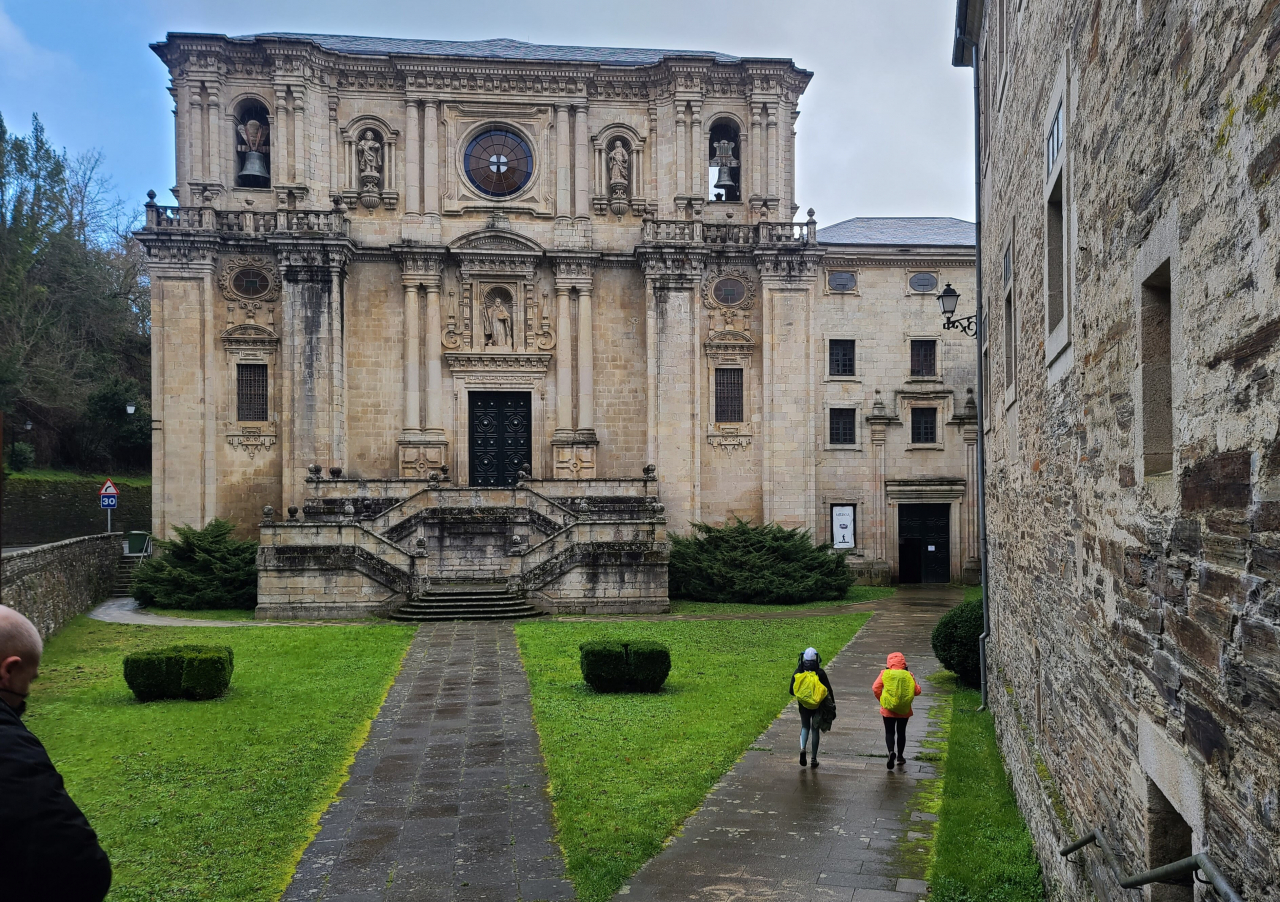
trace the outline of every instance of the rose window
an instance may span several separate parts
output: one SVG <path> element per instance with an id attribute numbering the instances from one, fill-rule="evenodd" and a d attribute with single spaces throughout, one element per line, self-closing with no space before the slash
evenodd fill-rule
<path id="1" fill-rule="evenodd" d="M 532 154 L 528 145 L 523 138 L 511 131 L 503 129 L 491 129 L 480 134 L 471 141 L 466 152 L 464 164 L 468 178 L 474 187 L 485 196 L 497 198 L 507 197 L 517 193 L 527 185 L 532 175 Z"/>

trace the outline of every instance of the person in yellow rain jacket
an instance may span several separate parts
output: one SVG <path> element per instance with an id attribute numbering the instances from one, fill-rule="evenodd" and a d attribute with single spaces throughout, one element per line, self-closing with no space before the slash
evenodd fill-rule
<path id="1" fill-rule="evenodd" d="M 803 652 L 791 679 L 790 689 L 791 695 L 797 697 L 801 717 L 800 766 L 818 767 L 818 752 L 820 741 L 820 730 L 812 722 L 821 702 L 828 697 L 834 700 L 834 693 L 827 675 L 820 665 L 820 656 L 815 648 L 810 647 Z M 806 761 L 806 747 L 811 743 L 812 749 L 811 761 Z M 812 679 L 816 675 L 816 686 Z"/>
<path id="2" fill-rule="evenodd" d="M 909 718 L 913 715 L 912 699 L 921 693 L 921 687 L 907 668 L 905 656 L 897 651 L 887 656 L 886 668 L 879 675 L 873 685 L 872 691 L 881 704 L 880 712 L 884 723 L 888 756 L 887 769 L 892 770 L 895 764 L 895 738 L 896 742 L 896 761 L 898 765 L 905 764 L 904 752 L 906 740 L 906 729 Z"/>

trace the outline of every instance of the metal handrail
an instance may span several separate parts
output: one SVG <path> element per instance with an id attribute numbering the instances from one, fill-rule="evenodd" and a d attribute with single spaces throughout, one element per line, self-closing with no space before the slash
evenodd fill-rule
<path id="1" fill-rule="evenodd" d="M 1121 868 L 1100 827 L 1096 827 L 1075 842 L 1059 851 L 1060 855 L 1065 858 L 1095 842 L 1102 851 L 1108 864 L 1118 877 L 1120 886 L 1126 890 L 1157 882 L 1168 883 L 1179 877 L 1201 871 L 1208 877 L 1208 881 L 1225 902 L 1243 902 L 1242 898 L 1229 883 L 1213 861 L 1204 852 L 1134 875 L 1126 876 Z"/>

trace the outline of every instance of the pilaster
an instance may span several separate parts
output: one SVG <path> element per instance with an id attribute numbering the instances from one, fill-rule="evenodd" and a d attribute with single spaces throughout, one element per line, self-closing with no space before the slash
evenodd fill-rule
<path id="1" fill-rule="evenodd" d="M 595 474 L 598 440 L 594 428 L 595 414 L 592 319 L 592 295 L 595 258 L 592 254 L 558 253 L 554 258 L 559 342 L 556 347 L 557 407 L 556 429 L 553 435 L 554 473 L 556 478 L 593 478 Z M 570 330 L 570 291 L 578 293 L 578 329 L 577 342 L 578 362 L 576 428 L 574 424 L 572 406 L 573 393 Z"/>
<path id="2" fill-rule="evenodd" d="M 449 443 L 443 424 L 444 397 L 440 292 L 446 250 L 442 247 L 423 248 L 415 245 L 397 245 L 393 249 L 401 263 L 405 310 L 404 317 L 405 406 L 402 431 L 397 442 L 400 476 L 422 478 L 435 474 L 446 477 L 448 473 Z M 421 418 L 423 395 L 419 390 L 421 375 L 424 369 L 426 378 L 425 405 L 425 424 Z M 421 331 L 422 307 L 425 299 L 426 332 Z"/>

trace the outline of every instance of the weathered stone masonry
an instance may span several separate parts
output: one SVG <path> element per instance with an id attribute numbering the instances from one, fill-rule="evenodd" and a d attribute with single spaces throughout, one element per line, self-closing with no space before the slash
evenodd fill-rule
<path id="1" fill-rule="evenodd" d="M 29 618 L 45 638 L 88 609 L 106 598 L 113 584 L 123 548 L 123 536 L 117 533 L 78 538 L 14 552 L 4 557 L 0 570 L 0 603 L 15 609 Z"/>
<path id="2" fill-rule="evenodd" d="M 1122 891 L 1094 848 L 1064 863 L 1056 850 L 1095 826 L 1102 826 L 1130 874 L 1202 850 L 1210 854 L 1248 901 L 1280 900 L 1280 385 L 1280 309 L 1276 302 L 1280 255 L 1273 219 L 1280 210 L 1280 68 L 1280 2 L 959 1 L 955 63 L 969 65 L 975 40 L 982 100 L 982 280 L 989 321 L 983 345 L 989 361 L 987 437 L 990 594 L 994 634 L 989 645 L 991 695 L 1004 751 L 1055 898 L 1138 899 L 1143 891 Z M 1204 888 L 1159 886 L 1144 891 L 1150 899 L 1210 898 Z"/>

